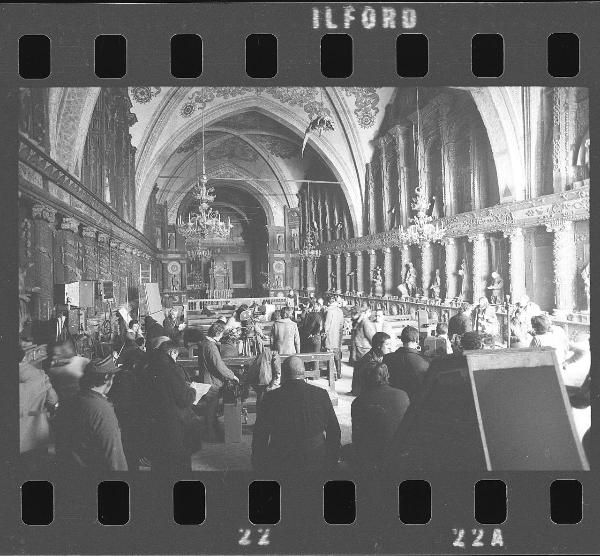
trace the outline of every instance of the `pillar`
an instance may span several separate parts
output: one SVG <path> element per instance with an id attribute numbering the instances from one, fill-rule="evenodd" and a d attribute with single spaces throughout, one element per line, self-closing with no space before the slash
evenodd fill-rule
<path id="1" fill-rule="evenodd" d="M 385 294 L 391 295 L 393 292 L 393 267 L 392 252 L 390 247 L 386 247 L 382 249 L 383 253 L 384 279 L 384 290 Z"/>
<path id="2" fill-rule="evenodd" d="M 373 295 L 372 286 L 372 279 L 371 281 L 373 269 L 377 266 L 377 259 L 375 250 L 368 250 L 369 260 L 369 271 L 368 276 L 366 281 L 367 285 L 365 292 L 368 292 L 368 295 Z"/>
<path id="3" fill-rule="evenodd" d="M 473 302 L 476 304 L 479 298 L 485 296 L 485 289 L 488 271 L 487 250 L 486 239 L 484 233 L 480 233 L 467 238 L 472 244 L 472 259 L 473 263 L 472 274 L 472 282 Z"/>
<path id="4" fill-rule="evenodd" d="M 355 288 L 357 292 L 360 291 L 365 292 L 368 290 L 365 286 L 364 279 L 364 259 L 362 251 L 356 251 L 356 283 Z"/>
<path id="5" fill-rule="evenodd" d="M 514 228 L 505 231 L 503 235 L 510 240 L 509 263 L 510 289 L 505 288 L 505 293 L 510 293 L 510 303 L 516 303 L 526 293 L 525 282 L 525 247 L 523 231 L 521 228 Z"/>
<path id="6" fill-rule="evenodd" d="M 335 254 L 336 272 L 336 290 L 342 291 L 343 277 L 342 262 L 342 258 L 341 254 Z"/>
<path id="7" fill-rule="evenodd" d="M 74 282 L 79 280 L 81 276 L 77 267 L 77 244 L 78 240 L 76 236 L 79 230 L 79 224 L 73 217 L 63 217 L 58 228 L 64 233 L 60 233 L 62 251 L 61 256 L 61 262 L 64 268 L 63 280 L 67 283 Z"/>
<path id="8" fill-rule="evenodd" d="M 458 296 L 457 288 L 458 282 L 457 278 L 458 262 L 458 255 L 456 238 L 450 237 L 446 237 L 443 242 L 445 247 L 445 298 L 447 302 Z"/>
<path id="9" fill-rule="evenodd" d="M 555 295 L 556 308 L 554 312 L 557 317 L 564 317 L 573 312 L 575 305 L 575 282 L 577 269 L 576 264 L 576 252 L 573 225 L 572 221 L 562 221 L 545 225 L 547 230 L 554 233 L 553 248 L 553 256 Z"/>
<path id="10" fill-rule="evenodd" d="M 349 274 L 352 270 L 352 260 L 350 252 L 345 252 L 345 260 L 344 283 L 344 287 L 343 291 L 351 291 L 351 284 L 352 280 Z"/>
<path id="11" fill-rule="evenodd" d="M 430 242 L 425 242 L 421 244 L 421 257 L 422 269 L 421 267 L 422 278 L 421 282 L 424 296 L 429 297 L 429 288 L 431 284 L 431 278 L 433 270 L 433 257 L 432 246 Z"/>
<path id="12" fill-rule="evenodd" d="M 34 287 L 40 287 L 39 294 L 33 297 L 31 315 L 32 319 L 47 320 L 52 315 L 54 278 L 53 267 L 53 236 L 56 214 L 56 210 L 39 203 L 32 206 L 33 230 L 33 267 L 34 275 L 31 282 Z"/>
<path id="13" fill-rule="evenodd" d="M 83 247 L 84 255 L 82 268 L 83 280 L 97 280 L 97 253 L 96 238 L 97 230 L 89 226 L 85 225 L 82 228 Z"/>

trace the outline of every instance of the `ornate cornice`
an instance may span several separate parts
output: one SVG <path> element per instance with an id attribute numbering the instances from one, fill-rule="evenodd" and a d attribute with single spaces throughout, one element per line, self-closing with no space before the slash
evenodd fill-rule
<path id="1" fill-rule="evenodd" d="M 79 222 L 75 218 L 66 216 L 62 218 L 62 219 L 59 225 L 59 229 L 76 233 L 79 231 Z"/>
<path id="2" fill-rule="evenodd" d="M 143 234 L 123 220 L 113 209 L 84 187 L 82 183 L 70 174 L 36 146 L 26 137 L 20 134 L 19 151 L 20 167 L 29 168 L 55 184 L 67 194 L 71 196 L 71 204 L 68 209 L 63 208 L 63 202 L 52 197 L 49 192 L 38 184 L 29 184 L 28 176 L 20 172 L 19 187 L 35 199 L 49 205 L 54 205 L 59 212 L 67 212 L 84 224 L 88 222 L 118 237 L 121 241 L 137 244 L 142 250 L 154 252 L 154 248 L 152 244 Z"/>
<path id="3" fill-rule="evenodd" d="M 96 239 L 97 230 L 94 228 L 83 224 L 82 229 L 82 236 L 85 238 Z"/>
<path id="4" fill-rule="evenodd" d="M 44 204 L 40 203 L 35 203 L 32 208 L 32 219 L 40 219 L 45 221 L 49 223 L 54 223 L 57 211 L 50 207 Z"/>
<path id="5" fill-rule="evenodd" d="M 500 204 L 493 207 L 442 218 L 438 221 L 444 228 L 448 238 L 475 236 L 479 234 L 497 232 L 510 236 L 515 229 L 542 226 L 559 220 L 567 222 L 589 219 L 589 186 L 577 189 L 517 202 Z M 398 227 L 388 231 L 349 239 L 335 240 L 319 244 L 323 254 L 331 254 L 349 251 L 365 251 L 407 245 L 402 240 Z"/>

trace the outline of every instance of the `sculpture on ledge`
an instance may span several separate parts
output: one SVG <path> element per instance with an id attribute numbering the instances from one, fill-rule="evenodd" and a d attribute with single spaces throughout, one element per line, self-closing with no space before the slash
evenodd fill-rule
<path id="1" fill-rule="evenodd" d="M 383 285 L 382 270 L 380 266 L 376 266 L 372 271 L 372 294 L 375 296 L 382 296 L 384 292 L 383 291 Z"/>
<path id="2" fill-rule="evenodd" d="M 404 284 L 407 290 L 410 297 L 414 297 L 417 292 L 417 272 L 412 262 L 408 262 L 404 280 Z"/>
<path id="3" fill-rule="evenodd" d="M 469 279 L 467 265 L 466 260 L 463 258 L 460 267 L 457 274 L 461 277 L 461 284 L 459 297 L 460 301 L 468 299 L 469 287 Z"/>
<path id="4" fill-rule="evenodd" d="M 432 297 L 436 300 L 440 299 L 441 281 L 440 274 L 440 270 L 436 269 L 432 283 L 429 288 L 430 292 L 432 293 Z"/>
<path id="5" fill-rule="evenodd" d="M 490 292 L 490 302 L 493 304 L 501 304 L 504 298 L 503 288 L 504 286 L 502 278 L 498 272 L 494 271 L 491 275 L 492 281 L 490 285 L 486 287 Z"/>
<path id="6" fill-rule="evenodd" d="M 585 293 L 587 301 L 587 311 L 591 310 L 590 309 L 590 268 L 589 262 L 583 269 L 581 273 L 582 281 L 583 279 L 584 285 Z"/>

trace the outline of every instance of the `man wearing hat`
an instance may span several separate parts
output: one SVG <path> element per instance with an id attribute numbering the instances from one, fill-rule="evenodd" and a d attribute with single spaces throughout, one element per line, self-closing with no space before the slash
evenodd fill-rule
<path id="1" fill-rule="evenodd" d="M 304 364 L 298 356 L 290 356 L 282 363 L 282 382 L 281 387 L 265 394 L 258 408 L 252 443 L 252 462 L 255 470 L 283 471 L 288 470 L 311 471 L 332 468 L 337 462 L 339 456 L 341 432 L 329 395 L 325 389 L 306 383 L 305 378 Z"/>
<path id="2" fill-rule="evenodd" d="M 112 385 L 114 375 L 118 370 L 111 355 L 103 359 L 94 359 L 88 363 L 79 382 L 80 392 L 59 406 L 56 421 L 56 442 L 57 456 L 69 467 L 92 469 L 96 472 L 117 471 L 127 471 L 127 464 L 123 449 L 118 421 L 112 405 L 106 396 Z"/>

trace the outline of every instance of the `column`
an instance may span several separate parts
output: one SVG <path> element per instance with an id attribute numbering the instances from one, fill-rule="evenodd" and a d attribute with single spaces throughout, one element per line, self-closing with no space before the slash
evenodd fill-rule
<path id="1" fill-rule="evenodd" d="M 368 295 L 373 295 L 374 293 L 372 290 L 372 273 L 373 269 L 377 266 L 377 262 L 376 251 L 372 249 L 368 251 L 369 259 L 369 271 L 367 279 L 367 286 L 364 292 Z"/>
<path id="2" fill-rule="evenodd" d="M 39 295 L 33 297 L 31 312 L 32 319 L 47 320 L 52 314 L 54 277 L 53 270 L 53 235 L 56 214 L 55 210 L 40 203 L 32 206 L 33 230 L 33 265 L 34 276 L 31 282 L 34 286 L 40 288 Z"/>
<path id="3" fill-rule="evenodd" d="M 386 247 L 382 249 L 383 253 L 384 279 L 384 293 L 391 295 L 393 292 L 393 269 L 392 252 L 390 247 Z"/>
<path id="4" fill-rule="evenodd" d="M 381 175 L 382 211 L 383 215 L 382 230 L 387 230 L 391 227 L 389 221 L 390 216 L 389 197 L 389 181 L 386 151 L 385 145 L 386 143 L 385 137 L 381 137 L 379 140 L 380 153 Z"/>
<path id="5" fill-rule="evenodd" d="M 110 279 L 109 270 L 109 245 L 108 247 L 109 238 L 108 234 L 104 233 L 98 233 L 98 280 L 106 280 Z"/>
<path id="6" fill-rule="evenodd" d="M 432 246 L 430 242 L 425 242 L 421 244 L 421 260 L 422 266 L 421 270 L 422 278 L 421 282 L 424 296 L 429 297 L 429 288 L 431 284 L 431 280 L 433 269 L 433 257 Z"/>
<path id="7" fill-rule="evenodd" d="M 472 274 L 472 280 L 473 302 L 476 304 L 479 298 L 485 296 L 485 288 L 487 276 L 487 248 L 485 235 L 482 233 L 467 237 L 472 244 L 472 259 L 473 263 Z"/>
<path id="8" fill-rule="evenodd" d="M 352 270 L 352 260 L 350 252 L 346 252 L 345 255 L 344 281 L 344 287 L 343 291 L 345 292 L 351 290 L 352 278 L 348 275 Z"/>
<path id="9" fill-rule="evenodd" d="M 510 239 L 509 265 L 510 289 L 505 288 L 505 293 L 510 293 L 510 303 L 516 303 L 526 293 L 525 284 L 525 248 L 523 230 L 520 228 L 514 228 L 503 232 L 503 236 Z"/>
<path id="10" fill-rule="evenodd" d="M 360 291 L 364 292 L 368 290 L 365 288 L 364 279 L 364 260 L 362 251 L 356 251 L 356 283 L 355 288 L 357 292 Z"/>
<path id="11" fill-rule="evenodd" d="M 376 216 L 374 202 L 374 182 L 371 164 L 367 162 L 366 167 L 366 188 L 367 222 L 367 233 L 372 234 L 376 232 Z"/>
<path id="12" fill-rule="evenodd" d="M 340 253 L 335 255 L 336 269 L 336 290 L 342 291 L 343 283 L 342 257 Z"/>
<path id="13" fill-rule="evenodd" d="M 564 317 L 573 312 L 575 305 L 575 288 L 574 288 L 576 276 L 576 254 L 573 224 L 570 220 L 550 223 L 546 225 L 547 230 L 554 233 L 553 250 L 554 275 L 556 307 L 554 313 L 557 317 Z"/>
<path id="14" fill-rule="evenodd" d="M 330 254 L 328 255 L 327 256 L 327 286 L 328 290 L 331 290 L 333 286 L 333 281 L 332 277 L 333 267 L 332 255 Z"/>
<path id="15" fill-rule="evenodd" d="M 61 234 L 62 238 L 62 263 L 64 267 L 64 282 L 68 283 L 78 281 L 80 277 L 80 273 L 77 267 L 77 260 L 76 247 L 77 239 L 76 235 L 79 230 L 79 224 L 73 217 L 63 217 L 58 229 L 66 233 Z"/>
<path id="16" fill-rule="evenodd" d="M 97 280 L 97 253 L 96 238 L 97 230 L 84 224 L 82 231 L 84 254 L 83 266 L 82 271 L 84 280 Z"/>
<path id="17" fill-rule="evenodd" d="M 398 199 L 392 199 L 396 213 L 396 221 L 395 225 L 407 225 L 408 221 L 410 204 L 408 196 L 409 185 L 408 184 L 408 175 L 407 158 L 406 154 L 408 139 L 408 127 L 396 125 L 390 131 L 395 140 L 395 145 L 396 163 L 398 179 Z"/>
<path id="18" fill-rule="evenodd" d="M 445 300 L 447 302 L 458 296 L 457 287 L 458 254 L 456 238 L 450 237 L 446 237 L 443 242 L 445 249 Z"/>

